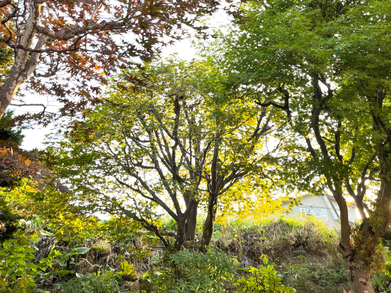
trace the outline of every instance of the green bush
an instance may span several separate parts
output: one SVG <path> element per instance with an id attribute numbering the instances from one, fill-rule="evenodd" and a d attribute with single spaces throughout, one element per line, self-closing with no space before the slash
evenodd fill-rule
<path id="1" fill-rule="evenodd" d="M 286 285 L 294 287 L 304 287 L 309 289 L 314 292 L 329 292 L 339 285 L 348 286 L 348 281 L 346 275 L 345 269 L 342 265 L 338 268 L 331 268 L 323 267 L 309 263 L 300 263 L 302 264 L 288 265 L 284 265 L 281 267 L 282 275 L 282 282 Z"/>
<path id="2" fill-rule="evenodd" d="M 144 275 L 144 280 L 150 282 L 151 287 L 156 288 L 156 292 L 189 293 L 207 293 L 211 292 L 215 293 L 226 292 L 225 287 L 232 285 L 234 276 L 237 266 L 237 261 L 229 257 L 219 249 L 213 248 L 208 251 L 205 255 L 198 252 L 191 252 L 186 250 L 180 251 L 170 256 L 174 269 L 165 268 L 161 270 L 148 274 Z"/>
<path id="3" fill-rule="evenodd" d="M 36 287 L 35 280 L 41 277 L 46 278 L 53 275 L 63 276 L 74 271 L 60 269 L 66 265 L 66 263 L 70 256 L 86 253 L 90 248 L 82 247 L 75 248 L 67 254 L 63 254 L 56 250 L 51 250 L 48 256 L 44 258 L 37 263 L 34 263 L 35 257 L 33 254 L 37 251 L 29 246 L 38 242 L 38 238 L 35 234 L 31 235 L 19 234 L 13 234 L 14 239 L 10 239 L 5 241 L 2 248 L 0 248 L 0 293 L 20 293 L 29 292 Z M 46 272 L 47 268 L 51 268 L 51 272 Z"/>
<path id="4" fill-rule="evenodd" d="M 248 273 L 240 279 L 236 281 L 235 285 L 237 286 L 237 292 L 254 293 L 258 293 L 262 292 L 267 293 L 292 293 L 297 292 L 293 288 L 285 286 L 281 282 L 282 280 L 278 273 L 274 268 L 274 264 L 269 263 L 267 257 L 263 256 L 261 258 L 263 262 L 263 266 L 259 267 L 260 268 L 251 267 L 248 269 L 244 268 L 240 269 Z"/>
<path id="5" fill-rule="evenodd" d="M 383 254 L 385 258 L 385 264 L 384 271 L 382 271 L 376 272 L 372 280 L 371 281 L 373 286 L 375 290 L 375 292 L 386 292 L 390 289 L 391 283 L 391 254 L 389 250 L 384 250 Z"/>
<path id="6" fill-rule="evenodd" d="M 0 243 L 1 243 L 8 239 L 12 238 L 12 235 L 18 231 L 19 230 L 23 230 L 23 226 L 21 224 L 20 220 L 24 218 L 24 217 L 18 214 L 14 213 L 8 202 L 3 195 L 0 195 Z"/>
<path id="7" fill-rule="evenodd" d="M 88 274 L 81 276 L 61 285 L 65 288 L 59 292 L 64 293 L 116 293 L 120 291 L 120 288 L 116 279 L 112 272 L 106 272 L 108 273 L 96 274 Z"/>
<path id="8" fill-rule="evenodd" d="M 45 259 L 39 264 L 31 263 L 35 258 L 33 254 L 35 250 L 28 246 L 35 243 L 39 240 L 37 237 L 23 235 L 19 235 L 12 239 L 4 241 L 3 246 L 0 250 L 0 292 L 16 292 L 20 293 L 27 292 L 29 288 L 35 287 L 34 277 L 38 271 L 42 271 L 46 269 L 44 266 Z"/>

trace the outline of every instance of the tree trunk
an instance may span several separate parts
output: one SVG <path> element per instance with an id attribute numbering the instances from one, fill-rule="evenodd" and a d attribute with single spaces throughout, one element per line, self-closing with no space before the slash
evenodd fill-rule
<path id="1" fill-rule="evenodd" d="M 351 286 L 352 293 L 373 293 L 375 292 L 372 286 L 371 281 L 371 277 L 368 272 L 368 268 L 365 266 L 361 266 L 360 268 L 356 267 L 354 268 L 345 263 L 345 268 L 350 271 L 349 272 L 348 274 L 350 286 Z"/>
<path id="2" fill-rule="evenodd" d="M 175 250 L 179 252 L 182 247 L 182 246 L 186 239 L 186 222 L 182 214 L 178 217 L 177 226 L 178 224 L 176 239 L 175 246 Z"/>
<path id="3" fill-rule="evenodd" d="M 187 219 L 186 226 L 186 236 L 188 241 L 190 241 L 194 240 L 196 235 L 197 221 L 197 216 L 198 202 L 194 201 L 189 214 L 189 218 Z"/>
<path id="4" fill-rule="evenodd" d="M 361 224 L 358 232 L 363 236 L 359 238 L 353 238 L 354 241 L 358 241 L 353 248 L 350 244 L 347 248 L 343 249 L 341 244 L 339 245 L 338 250 L 343 256 L 345 269 L 346 269 L 348 279 L 353 293 L 375 293 L 371 283 L 372 275 L 366 261 L 371 257 L 375 250 L 376 241 L 375 240 L 376 237 L 372 230 L 372 226 L 367 218 Z"/>
<path id="5" fill-rule="evenodd" d="M 0 90 L 0 118 L 1 118 L 11 102 L 19 86 L 27 80 L 36 68 L 38 60 L 41 54 L 37 52 L 30 53 L 26 50 L 20 49 L 16 49 L 15 54 L 15 59 L 9 75 L 7 79 L 1 87 Z M 24 48 L 33 48 L 36 50 L 42 49 L 49 39 L 51 38 L 42 34 L 37 41 L 36 39 L 36 27 L 40 18 L 41 2 L 35 1 L 31 1 L 30 12 L 20 45 Z M 36 42 L 34 47 L 35 40 Z"/>
<path id="6" fill-rule="evenodd" d="M 200 248 L 200 252 L 204 253 L 206 252 L 206 248 L 209 244 L 213 234 L 215 215 L 216 217 L 217 205 L 217 195 L 213 194 L 210 194 L 209 198 L 208 205 L 207 217 L 204 223 L 202 239 L 201 240 Z"/>

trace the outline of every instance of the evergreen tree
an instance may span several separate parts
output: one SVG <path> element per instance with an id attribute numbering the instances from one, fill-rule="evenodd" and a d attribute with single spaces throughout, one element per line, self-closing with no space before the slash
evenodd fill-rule
<path id="1" fill-rule="evenodd" d="M 7 111 L 4 116 L 0 119 L 0 140 L 7 141 L 11 141 L 19 146 L 22 143 L 24 136 L 21 132 L 22 132 L 21 129 L 15 128 L 12 120 L 13 112 L 14 111 Z"/>

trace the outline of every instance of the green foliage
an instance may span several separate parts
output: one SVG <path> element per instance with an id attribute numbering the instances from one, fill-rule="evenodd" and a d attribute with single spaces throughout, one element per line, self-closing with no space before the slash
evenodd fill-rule
<path id="1" fill-rule="evenodd" d="M 249 239 L 249 237 L 259 240 L 257 243 L 260 251 L 268 250 L 270 246 L 275 250 L 283 255 L 301 247 L 307 251 L 326 251 L 330 254 L 330 258 L 336 258 L 336 252 L 335 246 L 338 242 L 338 236 L 334 229 L 329 229 L 319 220 L 313 217 L 308 217 L 300 219 L 296 218 L 290 218 L 281 217 L 277 218 L 267 218 L 247 220 L 239 219 L 223 224 L 222 232 L 220 238 L 215 240 L 220 242 L 229 241 L 233 239 Z"/>
<path id="2" fill-rule="evenodd" d="M 322 292 L 326 293 L 334 290 L 336 286 L 340 285 L 347 286 L 347 279 L 345 270 L 342 264 L 339 268 L 331 267 L 325 267 L 321 265 L 315 265 L 308 262 L 304 262 L 299 264 L 282 265 L 280 269 L 282 277 L 282 281 L 285 285 L 293 287 L 303 287 L 307 288 L 313 292 Z"/>
<path id="3" fill-rule="evenodd" d="M 17 145 L 19 145 L 22 143 L 24 136 L 21 129 L 15 129 L 13 123 L 12 119 L 14 114 L 13 111 L 7 111 L 0 120 L 0 140 L 7 141 L 8 141 Z"/>
<path id="4" fill-rule="evenodd" d="M 177 222 L 173 219 L 168 219 L 170 220 L 165 221 L 163 225 L 163 228 L 168 231 L 171 232 L 176 232 L 178 227 L 178 226 Z"/>
<path id="5" fill-rule="evenodd" d="M 383 245 L 386 245 L 384 246 L 391 244 L 391 226 L 388 226 L 387 230 L 384 235 L 382 241 L 383 239 Z"/>
<path id="6" fill-rule="evenodd" d="M 117 242 L 126 242 L 130 241 L 136 237 L 142 237 L 148 233 L 142 226 L 140 223 L 129 218 L 123 217 L 112 217 L 108 220 L 104 220 L 97 223 L 96 228 L 92 232 L 94 237 L 104 239 L 112 243 Z"/>
<path id="7" fill-rule="evenodd" d="M 3 73 L 5 67 L 10 65 L 12 60 L 13 54 L 13 50 L 2 44 L 0 47 L 0 72 Z"/>
<path id="8" fill-rule="evenodd" d="M 391 218 L 391 214 L 382 210 L 391 204 L 390 190 L 391 178 L 391 126 L 390 119 L 391 101 L 390 88 L 391 60 L 388 53 L 391 42 L 389 35 L 391 28 L 391 1 L 296 1 L 272 0 L 268 1 L 248 1 L 241 3 L 238 21 L 216 42 L 205 53 L 229 74 L 227 85 L 243 95 L 252 96 L 259 104 L 275 109 L 273 122 L 282 126 L 275 136 L 283 140 L 279 161 L 281 168 L 276 169 L 275 182 L 285 192 L 301 192 L 322 193 L 328 189 L 337 201 L 341 212 L 341 244 L 346 255 L 353 256 L 346 264 L 356 263 L 357 270 L 367 270 L 369 280 L 372 273 L 381 267 L 381 255 L 378 246 Z M 348 214 L 344 215 L 349 197 L 354 198 L 364 223 L 354 233 L 350 233 Z M 358 283 L 359 278 L 347 278 Z M 355 273 L 353 269 L 346 272 L 351 275 Z"/>
<path id="9" fill-rule="evenodd" d="M 243 268 L 242 270 L 248 273 L 240 279 L 236 281 L 235 285 L 237 286 L 237 292 L 256 293 L 264 292 L 267 293 L 292 293 L 296 292 L 294 288 L 286 286 L 282 284 L 282 278 L 278 274 L 277 270 L 274 269 L 274 264 L 269 264 L 267 256 L 263 256 L 262 259 L 264 265 L 258 268 L 252 267 L 248 269 Z"/>
<path id="10" fill-rule="evenodd" d="M 25 290 L 21 292 L 26 292 L 27 288 L 33 288 L 35 285 L 33 277 L 38 273 L 38 270 L 44 267 L 33 263 L 32 262 L 35 258 L 33 254 L 35 250 L 29 247 L 29 245 L 39 242 L 37 237 L 28 237 L 24 235 L 19 235 L 14 239 L 10 239 L 3 242 L 3 246 L 0 250 L 0 290 L 7 292 L 10 288 L 16 287 Z"/>
<path id="11" fill-rule="evenodd" d="M 376 272 L 372 280 L 372 284 L 375 290 L 375 292 L 387 292 L 389 289 L 391 285 L 391 253 L 389 249 L 389 248 L 385 250 L 383 254 L 385 258 L 385 270 Z"/>
<path id="12" fill-rule="evenodd" d="M 127 274 L 131 274 L 135 272 L 132 264 L 126 261 L 125 261 L 121 263 L 120 268 L 122 273 Z"/>
<path id="13" fill-rule="evenodd" d="M 14 233 L 18 230 L 23 229 L 23 227 L 20 221 L 20 220 L 24 218 L 24 216 L 20 214 L 15 213 L 11 207 L 9 202 L 6 200 L 4 196 L 0 194 L 0 243 L 4 242 L 6 240 L 11 238 Z"/>
<path id="14" fill-rule="evenodd" d="M 8 76 L 10 72 L 10 68 L 12 65 L 12 60 L 14 55 L 14 51 L 3 44 L 1 44 L 0 47 L 0 84 L 4 84 L 3 83 Z"/>
<path id="15" fill-rule="evenodd" d="M 144 279 L 150 282 L 151 287 L 156 287 L 159 292 L 196 293 L 226 292 L 224 287 L 232 285 L 235 271 L 237 266 L 237 261 L 229 257 L 223 252 L 213 247 L 204 254 L 197 252 L 191 252 L 187 250 L 180 251 L 170 256 L 170 259 L 174 266 L 173 270 L 168 268 L 144 275 Z"/>
<path id="16" fill-rule="evenodd" d="M 36 180 L 29 179 L 30 175 L 28 174 L 19 180 L 13 182 L 11 187 L 4 188 L 0 188 L 0 198 L 4 198 L 10 207 L 17 207 L 18 214 L 22 215 L 31 222 L 30 230 L 35 230 L 32 228 L 42 229 L 46 230 L 59 239 L 74 242 L 79 244 L 92 237 L 92 233 L 96 233 L 97 222 L 100 220 L 95 216 L 91 215 L 87 215 L 78 208 L 74 208 L 68 205 L 71 195 L 66 192 L 60 192 L 53 183 L 46 175 L 47 169 L 43 170 L 37 169 L 39 176 Z M 39 163 L 40 168 L 43 166 Z"/>
<path id="17" fill-rule="evenodd" d="M 62 284 L 63 288 L 60 292 L 63 293 L 116 293 L 120 291 L 120 288 L 116 280 L 113 272 L 105 272 L 107 273 L 95 274 L 88 274 L 81 276 Z"/>
<path id="18" fill-rule="evenodd" d="M 123 261 L 120 265 L 120 271 L 117 275 L 121 277 L 123 280 L 128 281 L 133 281 L 137 280 L 137 277 L 136 272 L 132 264 L 127 261 Z"/>
<path id="19" fill-rule="evenodd" d="M 3 242 L 3 246 L 0 250 L 0 292 L 7 292 L 23 293 L 35 287 L 35 280 L 39 277 L 44 277 L 46 278 L 53 275 L 63 276 L 74 271 L 61 269 L 66 265 L 69 258 L 74 255 L 83 254 L 90 250 L 88 249 L 90 248 L 82 247 L 73 248 L 71 252 L 64 254 L 61 253 L 55 249 L 51 250 L 48 256 L 40 260 L 38 263 L 34 262 L 36 250 L 30 247 L 38 242 L 38 238 L 35 234 L 31 235 L 21 234 L 17 234 L 14 239 L 10 239 Z M 52 271 L 46 272 L 47 268 L 51 268 Z"/>

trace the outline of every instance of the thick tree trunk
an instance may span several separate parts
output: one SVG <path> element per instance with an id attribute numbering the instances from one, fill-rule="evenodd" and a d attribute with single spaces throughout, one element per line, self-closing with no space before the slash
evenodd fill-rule
<path id="1" fill-rule="evenodd" d="M 183 215 L 178 217 L 177 226 L 178 224 L 176 239 L 175 246 L 175 250 L 178 251 L 181 249 L 183 244 L 186 240 L 186 222 L 183 216 Z"/>
<path id="2" fill-rule="evenodd" d="M 354 249 L 352 249 L 351 243 L 350 226 L 348 216 L 347 204 L 342 194 L 341 190 L 333 192 L 333 195 L 337 202 L 340 210 L 341 232 L 341 238 L 340 243 L 338 246 L 338 250 L 342 255 L 344 260 L 344 264 L 349 282 L 353 293 L 374 293 L 371 283 L 371 277 L 367 266 L 363 264 L 363 261 L 360 254 Z M 368 221 L 364 220 L 359 229 L 363 234 L 362 241 L 364 242 L 368 241 L 370 242 L 372 238 L 371 232 Z M 361 243 L 355 245 L 359 247 Z"/>
<path id="3" fill-rule="evenodd" d="M 200 251 L 205 254 L 206 250 L 206 249 L 209 244 L 212 237 L 214 228 L 214 224 L 217 208 L 217 195 L 211 194 L 210 193 L 208 204 L 207 216 L 205 222 L 204 221 L 203 233 L 200 246 Z"/>
<path id="4" fill-rule="evenodd" d="M 355 240 L 360 242 L 355 244 L 353 248 L 349 243 L 349 246 L 343 249 L 341 243 L 338 248 L 339 252 L 343 255 L 345 269 L 346 269 L 348 279 L 353 293 L 375 293 L 371 283 L 372 274 L 370 273 L 370 269 L 366 263 L 367 259 L 372 256 L 367 253 L 374 253 L 376 243 L 375 239 L 376 237 L 372 231 L 372 227 L 368 219 L 364 219 L 361 225 L 360 224 L 359 233 L 363 236 L 359 238 L 355 238 Z M 358 250 L 363 247 L 365 248 L 362 252 Z"/>
<path id="5" fill-rule="evenodd" d="M 363 266 L 359 268 L 352 268 L 350 265 L 350 269 L 348 269 L 349 265 L 345 263 L 345 268 L 350 271 L 349 272 L 348 274 L 350 286 L 351 286 L 352 293 L 373 293 L 375 292 L 372 286 L 371 281 L 371 277 L 368 272 L 368 268 Z"/>
<path id="6" fill-rule="evenodd" d="M 189 218 L 187 219 L 186 226 L 186 237 L 188 241 L 190 241 L 194 240 L 196 235 L 197 221 L 197 216 L 198 202 L 194 201 L 189 214 Z"/>

